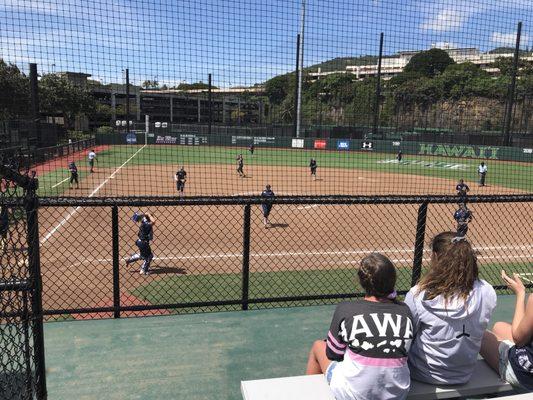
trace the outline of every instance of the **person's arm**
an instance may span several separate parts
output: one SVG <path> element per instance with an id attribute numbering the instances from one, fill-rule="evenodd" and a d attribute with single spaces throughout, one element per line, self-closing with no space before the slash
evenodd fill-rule
<path id="1" fill-rule="evenodd" d="M 507 275 L 503 269 L 502 272 L 502 277 L 512 291 L 515 293 L 516 297 L 515 311 L 512 323 L 512 335 L 514 343 L 518 346 L 524 346 L 530 341 L 533 333 L 533 296 L 529 296 L 527 307 L 525 304 L 526 294 L 525 287 L 520 278 L 520 274 L 515 273 L 512 278 Z"/>
<path id="2" fill-rule="evenodd" d="M 177 183 L 178 179 L 177 174 L 174 174 L 174 179 Z"/>
<path id="3" fill-rule="evenodd" d="M 152 214 L 150 213 L 146 213 L 146 214 L 150 219 L 150 221 L 151 225 L 155 225 L 156 222 Z"/>
<path id="4" fill-rule="evenodd" d="M 327 358 L 333 361 L 342 361 L 344 358 L 344 354 L 348 345 L 344 342 L 340 333 L 341 326 L 344 322 L 343 314 L 341 310 L 342 304 L 336 308 L 328 333 L 326 341 L 326 354 Z"/>
<path id="5" fill-rule="evenodd" d="M 412 317 L 413 325 L 413 335 L 416 335 L 417 332 L 419 327 L 419 316 L 416 305 L 415 299 L 415 295 L 414 291 L 419 289 L 415 286 L 407 293 L 404 302 L 409 308 L 411 312 L 413 319 Z"/>

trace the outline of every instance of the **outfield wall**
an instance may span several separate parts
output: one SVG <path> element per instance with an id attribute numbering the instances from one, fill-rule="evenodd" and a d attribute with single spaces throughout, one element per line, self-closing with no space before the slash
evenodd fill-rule
<path id="1" fill-rule="evenodd" d="M 523 148 L 492 146 L 446 144 L 435 144 L 423 142 L 384 140 L 344 139 L 289 138 L 283 137 L 247 136 L 233 135 L 229 136 L 215 135 L 202 135 L 190 133 L 175 133 L 171 134 L 162 133 L 146 135 L 147 144 L 201 146 L 247 147 L 252 144 L 257 147 L 318 150 L 349 151 L 361 151 L 397 154 L 400 149 L 405 155 L 423 155 L 442 156 L 496 160 L 504 160 L 526 162 L 533 162 L 533 148 Z M 112 134 L 96 134 L 96 142 L 99 145 L 145 144 L 145 133 L 114 133 Z"/>

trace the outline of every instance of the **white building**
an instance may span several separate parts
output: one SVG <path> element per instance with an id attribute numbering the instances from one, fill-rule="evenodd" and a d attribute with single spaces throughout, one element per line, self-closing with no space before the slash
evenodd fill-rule
<path id="1" fill-rule="evenodd" d="M 490 65 L 500 57 L 513 57 L 515 53 L 502 53 L 496 54 L 484 53 L 475 48 L 454 48 L 446 44 L 438 47 L 447 52 L 452 59 L 457 63 L 461 63 L 470 62 L 477 65 L 491 74 L 496 74 L 500 71 Z M 421 51 L 399 51 L 396 56 L 383 58 L 381 68 L 381 77 L 386 80 L 401 73 L 412 57 Z M 313 80 L 320 79 L 320 77 L 338 73 L 347 73 L 354 74 L 358 80 L 370 77 L 377 76 L 378 69 L 377 60 L 376 63 L 356 66 L 346 66 L 346 70 L 322 72 L 320 68 L 315 72 L 308 73 Z M 533 61 L 533 56 L 521 56 L 522 60 Z M 431 48 L 437 48 L 435 44 Z"/>

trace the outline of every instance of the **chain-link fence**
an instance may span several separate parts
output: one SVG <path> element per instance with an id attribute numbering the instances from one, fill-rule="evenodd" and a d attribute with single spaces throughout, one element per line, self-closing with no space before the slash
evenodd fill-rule
<path id="1" fill-rule="evenodd" d="M 18 157 L 18 152 L 3 152 L 0 158 L 0 398 L 7 400 L 46 399 L 46 388 L 44 371 L 43 322 L 41 296 L 41 286 L 39 266 L 39 246 L 37 212 L 38 203 L 35 194 L 35 180 L 28 178 L 24 160 Z"/>
<path id="2" fill-rule="evenodd" d="M 405 293 L 416 282 L 429 263 L 429 240 L 438 233 L 457 229 L 454 213 L 457 208 L 457 198 L 450 197 L 275 197 L 267 226 L 263 219 L 262 198 L 131 199 L 87 199 L 79 202 L 66 199 L 42 199 L 39 213 L 45 314 L 57 318 L 86 318 L 237 309 L 331 303 L 341 298 L 360 296 L 363 291 L 357 286 L 356 269 L 361 259 L 371 252 L 382 252 L 394 262 L 398 270 L 398 292 Z M 531 288 L 533 245 L 530 234 L 533 230 L 533 196 L 515 196 L 470 197 L 468 207 L 474 216 L 467 236 L 477 251 L 481 277 L 491 283 L 502 293 L 507 292 L 499 278 L 501 269 L 519 273 Z M 144 261 L 127 262 L 138 250 L 139 223 L 132 220 L 134 214 L 149 214 L 153 224 L 153 239 L 150 244 L 153 255 L 147 274 L 141 274 Z"/>

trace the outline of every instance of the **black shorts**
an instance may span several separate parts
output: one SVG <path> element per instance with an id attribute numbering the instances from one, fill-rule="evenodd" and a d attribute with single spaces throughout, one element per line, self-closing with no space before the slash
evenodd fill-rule
<path id="1" fill-rule="evenodd" d="M 90 160 L 89 159 L 89 164 L 92 168 L 94 165 L 94 159 Z"/>
<path id="2" fill-rule="evenodd" d="M 136 244 L 139 249 L 139 251 L 141 258 L 145 259 L 149 258 L 153 256 L 150 244 L 148 241 L 144 241 L 139 239 L 136 242 Z"/>
<path id="3" fill-rule="evenodd" d="M 311 167 L 311 175 L 316 175 L 316 172 L 317 168 L 315 167 Z"/>
<path id="4" fill-rule="evenodd" d="M 185 181 L 178 180 L 176 183 L 177 192 L 178 191 L 183 191 L 185 186 Z"/>
<path id="5" fill-rule="evenodd" d="M 262 211 L 265 218 L 269 218 L 268 217 L 270 213 L 272 208 L 272 204 L 262 204 Z"/>
<path id="6" fill-rule="evenodd" d="M 78 183 L 78 173 L 71 173 L 70 181 L 69 181 L 71 185 L 74 182 Z"/>
<path id="7" fill-rule="evenodd" d="M 468 224 L 458 224 L 457 229 L 457 236 L 462 237 L 466 236 L 468 229 Z"/>

